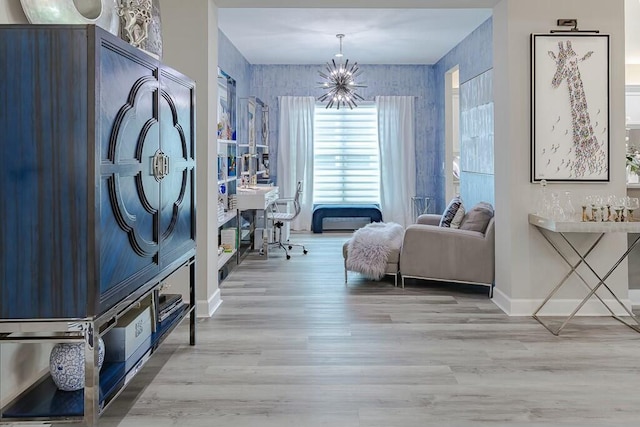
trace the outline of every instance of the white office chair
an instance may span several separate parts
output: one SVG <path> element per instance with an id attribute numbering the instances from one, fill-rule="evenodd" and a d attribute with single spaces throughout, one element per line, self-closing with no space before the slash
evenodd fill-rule
<path id="1" fill-rule="evenodd" d="M 304 245 L 289 242 L 289 240 L 282 242 L 283 229 L 284 223 L 293 221 L 301 212 L 300 198 L 302 191 L 302 182 L 298 181 L 295 196 L 292 198 L 279 198 L 272 204 L 267 212 L 267 220 L 272 222 L 272 232 L 278 231 L 278 237 L 277 241 L 268 244 L 268 247 L 275 246 L 282 248 L 285 252 L 287 260 L 291 258 L 289 251 L 295 246 L 303 248 L 303 254 L 307 254 L 308 252 Z"/>

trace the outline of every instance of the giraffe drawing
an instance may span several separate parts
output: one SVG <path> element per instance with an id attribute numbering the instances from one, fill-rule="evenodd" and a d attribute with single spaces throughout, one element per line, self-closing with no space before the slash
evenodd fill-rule
<path id="1" fill-rule="evenodd" d="M 589 174 L 597 174 L 602 173 L 604 156 L 592 126 L 587 104 L 587 100 L 578 64 L 590 58 L 594 51 L 587 52 L 583 57 L 579 58 L 572 46 L 571 41 L 558 41 L 559 51 L 557 55 L 553 51 L 548 51 L 549 56 L 555 61 L 557 67 L 551 83 L 554 89 L 559 87 L 563 80 L 566 80 L 568 86 L 572 121 L 573 137 L 572 137 L 575 159 L 571 166 L 571 172 L 573 176 L 579 178 Z"/>

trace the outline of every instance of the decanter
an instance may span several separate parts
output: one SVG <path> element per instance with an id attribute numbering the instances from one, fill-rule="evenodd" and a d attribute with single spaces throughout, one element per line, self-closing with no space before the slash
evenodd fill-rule
<path id="1" fill-rule="evenodd" d="M 540 180 L 540 186 L 538 190 L 538 194 L 536 204 L 536 214 L 542 217 L 548 217 L 550 213 L 550 201 L 548 197 L 547 188 L 547 180 Z"/>
<path id="2" fill-rule="evenodd" d="M 554 192 L 550 194 L 552 200 L 549 215 L 549 217 L 555 221 L 565 221 L 565 213 L 563 209 L 560 204 L 560 198 L 558 192 Z"/>

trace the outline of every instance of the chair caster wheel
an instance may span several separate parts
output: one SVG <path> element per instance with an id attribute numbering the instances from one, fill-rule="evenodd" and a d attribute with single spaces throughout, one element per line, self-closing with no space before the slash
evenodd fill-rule
<path id="1" fill-rule="evenodd" d="M 307 249 L 303 250 L 303 254 L 305 254 L 305 255 L 309 252 L 306 250 Z"/>
<path id="2" fill-rule="evenodd" d="M 292 248 L 291 244 L 290 246 L 289 244 L 288 249 L 291 250 Z"/>
<path id="3" fill-rule="evenodd" d="M 291 256 L 287 254 L 286 257 L 287 261 L 288 260 L 292 257 Z"/>

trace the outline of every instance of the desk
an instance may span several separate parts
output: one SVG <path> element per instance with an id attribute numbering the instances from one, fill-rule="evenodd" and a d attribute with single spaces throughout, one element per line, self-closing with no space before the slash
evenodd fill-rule
<path id="1" fill-rule="evenodd" d="M 238 218 L 238 224 L 240 224 L 240 212 L 246 210 L 261 210 L 266 211 L 279 197 L 279 188 L 276 186 L 254 186 L 256 187 L 242 188 L 238 188 L 236 194 Z M 268 244 L 267 233 L 263 233 L 263 240 L 261 254 L 267 254 Z M 264 217 L 264 226 L 263 230 L 267 230 L 267 216 L 265 211 Z"/>
<path id="2" fill-rule="evenodd" d="M 623 233 L 640 233 L 640 222 L 560 222 L 538 216 L 533 214 L 529 214 L 529 221 L 541 234 L 570 268 L 564 277 L 552 290 L 533 314 L 533 317 L 552 333 L 557 336 L 561 331 L 591 297 L 595 296 L 607 309 L 612 317 L 640 333 L 640 321 L 622 302 L 606 283 L 608 278 L 639 242 L 640 237 L 636 238 L 628 248 L 603 276 L 599 275 L 589 263 L 586 258 L 600 242 L 606 233 L 618 232 Z M 577 275 L 583 284 L 589 289 L 588 293 L 573 311 L 557 329 L 553 329 L 541 320 L 538 314 L 545 305 L 573 274 Z M 604 287 L 636 324 L 631 324 L 615 314 L 606 302 L 595 293 L 600 287 Z M 586 233 L 593 234 L 595 239 L 586 251 L 582 253 L 573 245 L 567 237 L 568 233 Z M 573 253 L 579 257 L 579 261 L 573 264 L 557 244 L 549 236 L 550 232 L 557 234 L 566 242 Z M 577 270 L 581 263 L 585 265 L 597 279 L 598 283 L 594 286 L 590 285 Z"/>
<path id="3" fill-rule="evenodd" d="M 242 188 L 238 188 L 236 193 L 237 207 L 238 210 L 266 210 L 271 204 L 277 200 L 279 192 L 277 186 L 255 186 L 257 187 Z"/>

